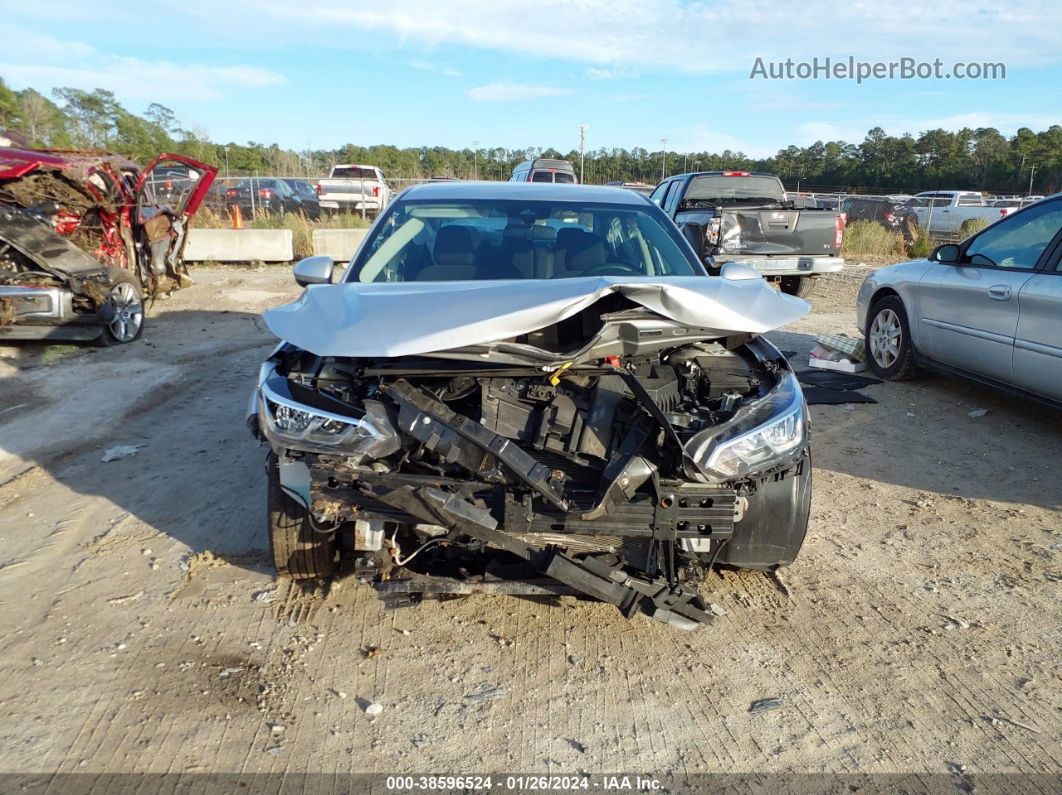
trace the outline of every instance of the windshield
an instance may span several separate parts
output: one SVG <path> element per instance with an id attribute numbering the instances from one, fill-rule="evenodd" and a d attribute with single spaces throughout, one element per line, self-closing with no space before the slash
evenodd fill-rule
<path id="1" fill-rule="evenodd" d="M 694 177 L 687 191 L 683 201 L 698 201 L 724 205 L 734 203 L 782 203 L 785 199 L 784 192 L 779 181 L 773 177 L 745 176 L 709 176 Z"/>
<path id="2" fill-rule="evenodd" d="M 489 200 L 472 202 L 400 202 L 393 206 L 374 229 L 347 276 L 347 281 L 388 282 L 566 278 L 593 275 L 647 276 L 662 275 L 703 275 L 688 247 L 673 227 L 660 221 L 654 208 L 542 201 Z"/>

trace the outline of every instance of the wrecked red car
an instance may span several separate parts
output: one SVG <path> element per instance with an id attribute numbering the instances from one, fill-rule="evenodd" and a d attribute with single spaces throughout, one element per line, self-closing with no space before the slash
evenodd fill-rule
<path id="1" fill-rule="evenodd" d="M 160 154 L 145 169 L 117 154 L 0 147 L 0 339 L 30 339 L 95 340 L 104 345 L 130 343 L 143 333 L 145 301 L 191 284 L 182 256 L 190 220 L 216 177 L 217 169 L 182 155 Z"/>

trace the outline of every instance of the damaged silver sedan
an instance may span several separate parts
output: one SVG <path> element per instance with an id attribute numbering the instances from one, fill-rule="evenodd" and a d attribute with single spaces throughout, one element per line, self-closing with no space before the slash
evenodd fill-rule
<path id="1" fill-rule="evenodd" d="M 468 183 L 431 184 L 409 189 L 376 222 L 338 284 L 331 284 L 331 261 L 311 257 L 295 267 L 296 280 L 308 287 L 295 303 L 266 312 L 265 321 L 282 342 L 262 367 L 249 418 L 254 434 L 268 443 L 269 537 L 278 573 L 294 578 L 326 577 L 343 570 L 373 584 L 392 605 L 444 593 L 583 594 L 687 629 L 712 619 L 695 587 L 716 562 L 767 570 L 794 561 L 806 534 L 811 490 L 808 414 L 800 387 L 784 356 L 760 335 L 806 314 L 807 302 L 773 291 L 752 268 L 729 264 L 719 277 L 708 277 L 693 250 L 661 211 L 642 196 L 620 189 Z"/>

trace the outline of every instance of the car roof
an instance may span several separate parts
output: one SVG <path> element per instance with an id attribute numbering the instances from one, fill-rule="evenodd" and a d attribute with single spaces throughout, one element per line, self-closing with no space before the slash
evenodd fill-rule
<path id="1" fill-rule="evenodd" d="M 516 166 L 514 170 L 527 166 L 533 169 L 543 168 L 566 169 L 575 170 L 572 162 L 567 160 L 554 158 L 538 157 L 521 162 Z"/>
<path id="2" fill-rule="evenodd" d="M 527 183 L 471 181 L 446 181 L 417 185 L 406 189 L 398 196 L 399 200 L 420 201 L 532 200 L 574 203 L 627 205 L 636 207 L 655 206 L 645 196 L 625 188 L 549 183 Z"/>
<path id="3" fill-rule="evenodd" d="M 692 172 L 670 175 L 664 179 L 670 179 L 686 177 L 713 176 L 722 176 L 727 173 L 742 172 L 746 170 L 738 169 L 715 170 Z M 755 177 L 769 177 L 777 179 L 777 175 L 773 173 L 750 171 L 746 176 Z"/>

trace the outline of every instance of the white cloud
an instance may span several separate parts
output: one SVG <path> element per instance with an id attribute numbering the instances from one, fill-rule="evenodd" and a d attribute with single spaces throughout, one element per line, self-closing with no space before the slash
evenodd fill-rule
<path id="1" fill-rule="evenodd" d="M 419 60 L 409 62 L 409 67 L 422 71 L 436 72 L 445 76 L 452 77 L 458 77 L 462 76 L 462 72 L 454 68 L 441 64 Z"/>
<path id="2" fill-rule="evenodd" d="M 773 156 L 778 149 L 755 144 L 747 138 L 742 138 L 716 130 L 704 124 L 698 124 L 674 131 L 669 137 L 668 150 L 674 152 L 704 152 L 721 153 L 725 151 L 740 152 L 751 157 L 758 158 Z"/>
<path id="3" fill-rule="evenodd" d="M 586 69 L 586 77 L 591 80 L 611 80 L 623 78 L 637 77 L 637 75 L 635 71 L 626 67 L 618 66 L 610 67 L 591 67 Z"/>
<path id="4" fill-rule="evenodd" d="M 2 56 L 11 60 L 0 63 L 0 73 L 14 85 L 31 86 L 45 93 L 52 87 L 66 86 L 88 90 L 103 88 L 114 92 L 121 101 L 142 100 L 168 102 L 217 100 L 237 90 L 264 88 L 284 83 L 284 76 L 272 70 L 254 65 L 214 65 L 143 59 L 103 53 L 83 42 L 62 40 L 0 25 L 0 39 L 5 42 Z"/>
<path id="5" fill-rule="evenodd" d="M 518 101 L 547 97 L 569 95 L 575 93 L 572 89 L 541 85 L 521 84 L 506 82 L 500 82 L 475 87 L 467 91 L 468 96 L 476 100 L 493 102 Z"/>
<path id="6" fill-rule="evenodd" d="M 563 25 L 528 25 L 527 3 L 510 0 L 464 0 L 458 3 L 441 3 L 436 0 L 361 0 L 355 5 L 343 0 L 305 0 L 295 5 L 286 0 L 235 0 L 233 6 L 251 9 L 239 19 L 284 19 L 288 36 L 357 31 L 359 47 L 365 45 L 364 34 L 379 34 L 372 46 L 386 46 L 383 36 L 391 37 L 390 46 L 435 46 L 449 44 L 601 65 L 650 66 L 682 71 L 750 71 L 757 55 L 767 60 L 808 59 L 814 56 L 877 61 L 909 56 L 923 59 L 1004 61 L 1011 65 L 1059 62 L 1062 57 L 1054 41 L 1062 24 L 1062 5 L 1053 0 L 1001 3 L 996 0 L 944 0 L 904 7 L 902 14 L 889 4 L 828 0 L 796 9 L 789 0 L 721 0 L 712 4 L 677 0 L 537 0 L 535 18 L 565 20 Z M 720 31 L 736 31 L 748 35 L 720 35 Z M 205 0 L 185 0 L 191 4 L 208 5 Z"/>

